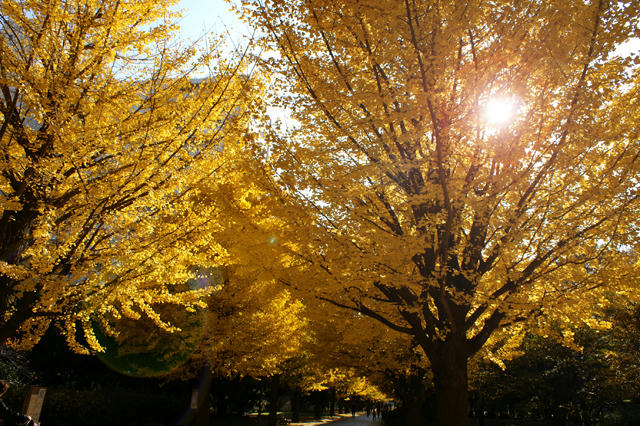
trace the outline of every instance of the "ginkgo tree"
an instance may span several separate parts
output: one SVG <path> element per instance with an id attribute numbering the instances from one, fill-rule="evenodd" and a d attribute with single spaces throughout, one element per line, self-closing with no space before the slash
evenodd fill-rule
<path id="1" fill-rule="evenodd" d="M 288 132 L 271 135 L 265 140 L 264 171 L 269 178 L 268 192 L 288 220 L 282 227 L 280 245 L 288 285 L 309 299 L 319 298 L 334 306 L 359 312 L 411 337 L 430 361 L 436 393 L 438 425 L 468 425 L 467 362 L 498 331 L 549 312 L 561 323 L 582 320 L 592 323 L 588 308 L 599 305 L 603 288 L 636 297 L 639 187 L 640 73 L 636 57 L 615 55 L 616 47 L 639 35 L 640 3 L 609 0 L 573 1 L 507 0 L 503 1 L 323 0 L 246 0 L 243 8 L 245 17 L 265 29 L 264 42 L 273 53 L 263 64 L 273 75 L 276 100 L 293 113 Z"/>
<path id="2" fill-rule="evenodd" d="M 174 1 L 117 0 L 95 1 L 65 0 L 18 0 L 0 2 L 0 286 L 0 343 L 14 342 L 32 346 L 54 318 L 72 343 L 83 333 L 76 329 L 81 324 L 87 335 L 82 339 L 93 348 L 100 348 L 92 332 L 96 320 L 107 328 L 109 319 L 146 317 L 167 330 L 174 329 L 152 306 L 181 305 L 193 309 L 211 289 L 185 289 L 184 284 L 197 270 L 226 262 L 226 251 L 211 238 L 222 212 L 209 205 L 195 211 L 203 181 L 213 193 L 229 182 L 217 170 L 238 155 L 244 140 L 251 137 L 247 127 L 252 115 L 261 111 L 256 94 L 260 87 L 251 80 L 248 60 L 222 53 L 221 39 L 214 39 L 204 48 L 181 44 L 175 36 L 174 13 L 169 11 Z M 195 73 L 209 77 L 194 80 Z"/>
<path id="3" fill-rule="evenodd" d="M 309 361 L 317 370 L 314 385 L 330 388 L 339 399 L 356 395 L 368 401 L 382 401 L 393 399 L 408 415 L 403 421 L 407 426 L 424 423 L 424 419 L 420 418 L 419 411 L 424 401 L 425 387 L 421 387 L 420 374 L 426 372 L 429 365 L 424 356 L 409 335 L 395 331 L 378 322 L 372 321 L 365 316 L 346 310 L 327 309 L 324 304 L 310 303 L 307 309 L 313 339 L 308 349 Z"/>

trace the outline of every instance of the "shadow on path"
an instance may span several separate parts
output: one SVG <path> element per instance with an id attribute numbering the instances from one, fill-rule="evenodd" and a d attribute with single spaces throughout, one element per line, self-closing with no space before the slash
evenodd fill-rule
<path id="1" fill-rule="evenodd" d="M 321 425 L 334 426 L 384 426 L 384 423 L 379 419 L 374 420 L 370 417 L 363 415 L 353 417 L 345 415 L 340 417 L 328 418 L 317 421 L 310 422 L 292 423 L 290 425 L 303 426 L 317 426 Z"/>

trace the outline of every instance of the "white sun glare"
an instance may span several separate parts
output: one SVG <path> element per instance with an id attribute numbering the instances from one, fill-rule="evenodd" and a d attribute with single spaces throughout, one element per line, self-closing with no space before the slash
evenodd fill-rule
<path id="1" fill-rule="evenodd" d="M 487 124 L 494 127 L 500 127 L 510 122 L 513 118 L 517 110 L 517 101 L 513 98 L 500 96 L 489 99 L 484 108 L 484 116 Z"/>

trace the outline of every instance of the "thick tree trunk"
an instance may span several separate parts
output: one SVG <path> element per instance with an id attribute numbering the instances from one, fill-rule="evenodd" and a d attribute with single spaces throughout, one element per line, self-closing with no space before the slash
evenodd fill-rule
<path id="1" fill-rule="evenodd" d="M 467 367 L 468 356 L 463 343 L 458 345 L 456 341 L 442 343 L 437 352 L 431 359 L 436 398 L 436 417 L 438 426 L 469 426 L 468 410 L 469 402 Z"/>
<path id="2" fill-rule="evenodd" d="M 425 424 L 425 419 L 423 419 L 423 409 L 422 409 L 425 399 L 425 389 L 423 380 L 423 376 L 416 374 L 409 377 L 408 383 L 411 394 L 406 402 L 407 406 L 406 413 L 406 426 L 421 426 Z"/>
<path id="3" fill-rule="evenodd" d="M 21 336 L 20 327 L 26 320 L 34 316 L 33 308 L 35 307 L 39 297 L 36 292 L 25 292 L 19 301 L 15 311 L 10 315 L 6 321 L 0 321 L 0 345 L 4 345 L 11 339 L 18 338 Z M 12 292 L 12 287 L 16 282 L 12 280 L 4 280 L 0 279 L 0 286 L 2 286 Z M 8 309 L 8 305 L 5 300 L 0 303 L 0 312 L 6 312 Z M 4 286 L 7 282 L 12 282 L 5 287 Z"/>
<path id="4" fill-rule="evenodd" d="M 24 253 L 32 243 L 31 226 L 38 216 L 36 196 L 27 188 L 16 192 L 20 195 L 23 208 L 17 212 L 6 210 L 0 215 L 0 260 L 12 265 L 20 264 L 23 259 Z M 11 303 L 17 308 L 8 318 L 0 319 L 0 345 L 4 345 L 11 339 L 20 338 L 20 332 L 19 327 L 28 319 L 34 315 L 33 309 L 36 305 L 39 298 L 37 292 L 27 292 L 19 299 L 12 299 L 16 297 L 14 289 L 21 282 L 0 274 L 0 311 L 5 315 L 10 309 Z"/>

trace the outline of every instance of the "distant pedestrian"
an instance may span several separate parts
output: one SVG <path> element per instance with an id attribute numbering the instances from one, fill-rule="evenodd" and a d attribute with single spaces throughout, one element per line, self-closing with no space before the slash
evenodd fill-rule
<path id="1" fill-rule="evenodd" d="M 9 386 L 8 382 L 0 379 L 0 425 L 5 426 L 18 426 L 16 425 L 34 426 L 34 422 L 32 421 L 31 417 L 18 412 L 11 409 L 5 404 L 2 398 L 8 390 Z"/>

